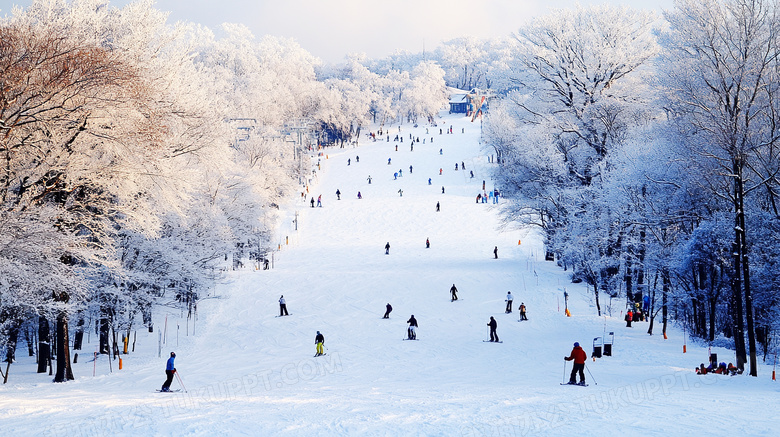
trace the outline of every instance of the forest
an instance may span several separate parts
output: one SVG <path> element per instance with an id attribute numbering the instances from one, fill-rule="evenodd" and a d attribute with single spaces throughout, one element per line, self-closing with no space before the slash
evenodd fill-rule
<path id="1" fill-rule="evenodd" d="M 477 89 L 490 97 L 482 122 L 484 150 L 497 158 L 493 176 L 504 198 L 503 216 L 507 226 L 530 226 L 543 230 L 549 255 L 577 281 L 591 285 L 597 314 L 614 314 L 649 300 L 649 335 L 658 316 L 664 336 L 668 323 L 680 323 L 699 340 L 735 348 L 739 365 L 755 376 L 757 360 L 776 346 L 778 234 L 780 83 L 780 7 L 773 0 L 680 0 L 662 15 L 626 7 L 594 6 L 558 10 L 534 19 L 502 39 L 455 38 L 426 53 L 398 52 L 382 60 L 351 53 L 337 65 L 324 64 L 292 40 L 268 36 L 256 38 L 244 25 L 227 23 L 215 31 L 194 23 L 171 23 L 151 0 L 140 0 L 118 9 L 104 0 L 38 0 L 2 19 L 0 47 L 0 203 L 0 345 L 5 383 L 20 344 L 56 382 L 71 380 L 70 349 L 79 350 L 87 329 L 100 337 L 100 353 L 115 355 L 137 327 L 150 328 L 156 307 L 176 308 L 191 317 L 227 268 L 258 268 L 275 250 L 280 206 L 304 190 L 316 175 L 311 158 L 320 147 L 339 147 L 367 140 L 366 129 L 428 120 L 446 107 L 450 88 Z"/>

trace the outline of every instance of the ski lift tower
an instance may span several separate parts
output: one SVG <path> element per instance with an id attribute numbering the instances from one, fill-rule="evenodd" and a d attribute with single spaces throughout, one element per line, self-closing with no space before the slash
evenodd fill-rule
<path id="1" fill-rule="evenodd" d="M 247 141 L 250 139 L 257 126 L 257 120 L 253 118 L 227 118 L 225 121 L 236 129 L 233 144 L 233 148 L 238 149 L 240 142 Z"/>
<path id="2" fill-rule="evenodd" d="M 304 151 L 311 142 L 311 138 L 313 122 L 309 118 L 292 119 L 285 124 L 283 131 L 288 137 L 287 141 L 293 143 L 294 159 L 297 165 L 297 170 L 299 183 L 301 183 L 303 164 Z"/>

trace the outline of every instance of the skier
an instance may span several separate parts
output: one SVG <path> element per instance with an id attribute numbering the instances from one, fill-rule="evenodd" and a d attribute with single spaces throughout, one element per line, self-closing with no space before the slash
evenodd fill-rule
<path id="1" fill-rule="evenodd" d="M 440 168 L 440 175 L 442 175 L 443 170 L 444 169 Z"/>
<path id="2" fill-rule="evenodd" d="M 520 320 L 528 320 L 526 316 L 526 308 L 524 304 L 524 303 L 521 302 L 521 304 L 519 308 L 520 312 Z"/>
<path id="3" fill-rule="evenodd" d="M 286 301 L 282 295 L 279 300 L 280 310 L 280 316 L 285 316 L 289 315 L 287 309 L 286 305 Z"/>
<path id="4" fill-rule="evenodd" d="M 498 204 L 499 191 L 496 187 L 493 192 L 493 202 L 494 204 Z"/>
<path id="5" fill-rule="evenodd" d="M 388 241 L 385 247 L 386 251 L 386 255 L 389 255 L 390 245 Z"/>
<path id="6" fill-rule="evenodd" d="M 409 325 L 407 332 L 408 338 L 410 340 L 416 340 L 416 329 L 418 326 L 417 321 L 414 316 L 415 315 L 411 315 L 410 319 L 407 322 Z"/>
<path id="7" fill-rule="evenodd" d="M 442 186 L 442 194 L 445 194 L 445 188 L 446 187 Z"/>
<path id="8" fill-rule="evenodd" d="M 403 193 L 402 189 L 399 189 L 398 192 L 400 197 L 402 197 Z"/>
<path id="9" fill-rule="evenodd" d="M 498 254 L 497 256 L 498 251 L 497 246 L 495 246 L 493 251 L 495 259 L 498 259 Z"/>
<path id="10" fill-rule="evenodd" d="M 428 180 L 428 185 L 431 185 L 432 184 L 432 180 L 430 177 Z"/>
<path id="11" fill-rule="evenodd" d="M 397 180 L 398 176 L 398 173 L 396 172 L 394 172 L 394 180 Z"/>
<path id="12" fill-rule="evenodd" d="M 470 171 L 470 178 L 474 178 L 474 176 L 473 171 Z"/>
<path id="13" fill-rule="evenodd" d="M 317 201 L 317 207 L 322 207 L 321 200 L 321 195 L 319 195 Z"/>
<path id="14" fill-rule="evenodd" d="M 486 325 L 490 327 L 490 342 L 497 342 L 500 340 L 499 339 L 496 332 L 497 324 L 497 323 L 493 316 L 490 316 L 490 322 Z"/>
<path id="15" fill-rule="evenodd" d="M 458 163 L 456 163 L 455 165 L 455 169 L 457 172 L 458 168 Z"/>
<path id="16" fill-rule="evenodd" d="M 161 391 L 164 392 L 170 392 L 170 386 L 172 382 L 176 370 L 174 366 L 174 360 L 176 356 L 174 352 L 171 352 L 170 357 L 167 361 L 165 373 L 166 373 L 166 379 L 162 386 Z"/>
<path id="17" fill-rule="evenodd" d="M 584 371 L 585 363 L 587 356 L 584 350 L 580 346 L 578 342 L 575 342 L 572 350 L 570 356 L 563 358 L 567 361 L 575 360 L 573 366 L 568 384 L 576 384 L 576 374 L 579 373 L 580 381 L 579 385 L 585 385 L 585 380 Z"/>
<path id="18" fill-rule="evenodd" d="M 465 164 L 463 161 L 461 164 L 461 169 L 465 171 L 466 170 L 465 165 Z"/>
<path id="19" fill-rule="evenodd" d="M 315 202 L 313 197 L 311 197 L 311 199 L 310 203 L 312 208 L 314 208 L 314 204 Z"/>
<path id="20" fill-rule="evenodd" d="M 315 338 L 316 350 L 316 355 L 314 356 L 319 356 L 324 355 L 323 347 L 324 343 L 324 337 L 320 332 L 318 330 Z"/>
<path id="21" fill-rule="evenodd" d="M 351 163 L 351 159 L 348 159 L 348 167 Z"/>
<path id="22" fill-rule="evenodd" d="M 426 238 L 426 248 L 430 248 L 430 243 L 428 238 Z"/>
<path id="23" fill-rule="evenodd" d="M 362 196 L 360 191 L 358 191 L 357 196 L 358 199 L 362 199 Z"/>
<path id="24" fill-rule="evenodd" d="M 450 290 L 451 294 L 451 301 L 453 301 L 458 300 L 457 293 L 458 291 L 454 284 L 453 284 Z"/>
<path id="25" fill-rule="evenodd" d="M 392 306 L 388 303 L 386 306 L 386 311 L 383 317 L 383 319 L 389 319 L 389 315 L 392 311 Z"/>
<path id="26" fill-rule="evenodd" d="M 413 170 L 413 166 L 410 165 L 409 169 L 409 173 L 412 174 Z"/>
<path id="27" fill-rule="evenodd" d="M 475 203 L 479 204 L 481 200 L 481 194 L 478 194 L 476 197 L 476 201 Z"/>
<path id="28" fill-rule="evenodd" d="M 337 200 L 340 200 L 340 190 L 337 189 L 336 193 L 337 195 Z"/>
<path id="29" fill-rule="evenodd" d="M 402 169 L 399 169 L 398 174 L 399 177 L 402 177 Z"/>
<path id="30" fill-rule="evenodd" d="M 513 296 L 511 295 L 511 291 L 508 291 L 507 297 L 506 300 L 506 308 L 505 312 L 507 313 L 511 313 L 512 311 Z"/>
<path id="31" fill-rule="evenodd" d="M 443 149 L 440 149 L 439 153 L 441 154 L 439 155 L 443 155 Z M 433 139 L 432 137 L 432 141 L 433 143 Z"/>
<path id="32" fill-rule="evenodd" d="M 391 158 L 388 158 L 388 165 L 391 165 Z M 397 150 L 397 145 L 396 148 Z"/>
<path id="33" fill-rule="evenodd" d="M 371 185 L 371 176 L 369 175 L 367 179 L 369 185 L 370 183 Z"/>
<path id="34" fill-rule="evenodd" d="M 359 163 L 359 156 L 356 156 L 356 163 Z"/>
<path id="35" fill-rule="evenodd" d="M 437 201 L 436 208 L 436 212 L 440 212 L 440 202 Z"/>
<path id="36" fill-rule="evenodd" d="M 629 309 L 627 313 L 626 312 L 625 320 L 627 324 L 626 323 L 626 327 L 632 327 L 633 313 L 633 312 Z"/>

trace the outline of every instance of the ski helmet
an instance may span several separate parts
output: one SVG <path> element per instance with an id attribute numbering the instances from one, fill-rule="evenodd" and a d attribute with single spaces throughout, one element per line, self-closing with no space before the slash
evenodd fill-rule
<path id="1" fill-rule="evenodd" d="M 574 347 L 578 347 L 581 345 L 577 342 L 575 342 L 574 345 Z"/>

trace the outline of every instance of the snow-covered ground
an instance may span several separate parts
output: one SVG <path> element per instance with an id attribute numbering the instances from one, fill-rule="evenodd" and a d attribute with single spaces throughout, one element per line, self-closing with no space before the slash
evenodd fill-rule
<path id="1" fill-rule="evenodd" d="M 478 145 L 480 123 L 445 113 L 436 128 L 401 126 L 404 143 L 393 142 L 399 126 L 390 127 L 391 141 L 361 142 L 360 148 L 328 149 L 306 201 L 322 193 L 323 207 L 313 208 L 298 199 L 292 200 L 279 235 L 283 244 L 270 271 L 248 269 L 232 272 L 214 294 L 222 298 L 202 300 L 194 327 L 178 312 L 169 312 L 166 342 L 158 359 L 158 332 L 163 329 L 165 313 L 158 316 L 154 334 L 139 330 L 135 353 L 125 356 L 121 372 L 104 357 L 90 361 L 96 340 L 94 332 L 74 369 L 77 381 L 54 385 L 48 375 L 38 375 L 22 344 L 8 384 L 0 388 L 0 434 L 8 435 L 87 436 L 107 435 L 244 436 L 355 435 L 432 436 L 610 435 L 616 433 L 651 435 L 776 435 L 780 385 L 770 380 L 771 367 L 761 366 L 758 377 L 697 376 L 692 369 L 707 358 L 707 347 L 688 344 L 688 353 L 682 354 L 683 332 L 670 328 L 668 341 L 660 335 L 648 336 L 646 322 L 627 329 L 620 318 L 621 302 L 614 300 L 613 317 L 597 317 L 592 296 L 583 284 L 570 284 L 565 271 L 544 260 L 540 237 L 527 229 L 501 229 L 497 205 L 474 202 L 484 179 L 489 190 L 488 160 Z M 614 356 L 587 362 L 589 387 L 559 386 L 572 367 L 562 359 L 578 340 L 590 356 L 593 339 L 614 331 Z M 165 360 L 172 349 L 177 353 L 176 366 L 188 391 L 171 394 L 156 393 L 164 379 Z M 413 313 L 419 322 L 418 341 L 404 341 L 407 320 Z M 489 316 L 496 317 L 501 344 L 485 343 Z M 314 359 L 316 330 L 325 334 L 328 355 Z M 284 294 L 291 316 L 278 318 L 278 298 Z M 515 295 L 515 313 L 504 314 L 506 291 Z M 530 320 L 518 323 L 517 308 L 524 301 Z M 563 290 L 569 291 L 570 319 L 564 315 Z M 733 352 L 718 348 L 720 360 L 733 361 Z M 455 283 L 461 300 L 451 303 L 449 289 Z M 427 141 L 410 150 L 409 134 Z M 388 302 L 395 308 L 388 321 L 381 318 Z M 453 135 L 438 132 L 453 125 Z M 298 231 L 292 224 L 298 211 Z M 404 176 L 392 178 L 400 168 Z"/>

